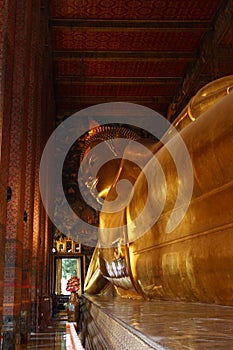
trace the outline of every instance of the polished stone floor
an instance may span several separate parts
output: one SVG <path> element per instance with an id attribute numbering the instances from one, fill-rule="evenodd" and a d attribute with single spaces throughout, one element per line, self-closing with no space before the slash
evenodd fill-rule
<path id="1" fill-rule="evenodd" d="M 107 297 L 87 296 L 87 300 L 92 303 L 91 309 L 95 306 L 98 310 L 97 316 L 101 313 L 106 314 L 132 332 L 136 336 L 146 341 L 152 349 L 175 350 L 211 350 L 215 349 L 222 350 L 228 350 L 233 349 L 233 307 L 229 307 L 217 305 L 163 301 L 144 301 Z"/>
<path id="2" fill-rule="evenodd" d="M 125 327 L 129 331 L 149 345 L 152 349 L 169 350 L 228 350 L 233 349 L 233 307 L 228 307 L 216 305 L 177 302 L 161 301 L 145 301 L 107 297 L 87 296 L 86 298 L 99 310 L 99 314 L 104 313 Z M 31 333 L 30 342 L 25 349 L 29 349 L 66 350 L 66 329 L 65 331 L 66 318 L 60 318 L 53 321 L 53 324 L 45 332 L 35 333 Z"/>
<path id="3" fill-rule="evenodd" d="M 31 337 L 30 342 L 25 349 L 32 349 L 37 350 L 35 349 L 60 350 L 65 350 L 66 348 L 66 336 L 65 332 L 55 331 L 57 332 L 53 332 L 49 333 L 47 332 L 43 333 L 31 334 Z"/>
<path id="4" fill-rule="evenodd" d="M 52 325 L 48 327 L 45 331 L 36 333 L 31 333 L 29 343 L 24 347 L 21 348 L 27 350 L 32 349 L 37 350 L 41 349 L 54 350 L 66 350 L 66 327 L 67 317 L 61 313 L 61 315 L 57 318 L 52 321 Z"/>

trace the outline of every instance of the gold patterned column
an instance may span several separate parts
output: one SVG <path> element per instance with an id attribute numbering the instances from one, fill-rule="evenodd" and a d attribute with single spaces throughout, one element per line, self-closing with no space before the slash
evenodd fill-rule
<path id="1" fill-rule="evenodd" d="M 61 293 L 61 286 L 62 270 L 62 259 L 58 259 L 60 258 L 56 259 L 56 290 L 56 294 L 60 295 Z"/>

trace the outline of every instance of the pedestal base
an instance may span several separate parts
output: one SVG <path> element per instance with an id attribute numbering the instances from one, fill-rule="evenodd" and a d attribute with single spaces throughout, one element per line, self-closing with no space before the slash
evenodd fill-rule
<path id="1" fill-rule="evenodd" d="M 165 301 L 144 301 L 124 299 L 118 297 L 86 296 L 83 299 L 82 311 L 81 334 L 85 350 L 133 350 L 153 349 L 162 350 L 206 350 L 219 349 L 224 350 L 233 349 L 233 307 L 228 307 L 215 305 Z"/>

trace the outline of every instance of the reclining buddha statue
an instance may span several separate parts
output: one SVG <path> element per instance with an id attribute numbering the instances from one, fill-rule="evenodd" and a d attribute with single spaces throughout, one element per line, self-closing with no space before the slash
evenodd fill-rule
<path id="1" fill-rule="evenodd" d="M 114 201 L 117 196 L 117 186 L 120 180 L 125 179 L 132 183 L 132 192 L 125 206 L 113 212 L 104 209 L 105 203 L 100 211 L 99 226 L 99 240 L 92 257 L 85 283 L 85 294 L 104 294 L 113 291 L 123 297 L 191 301 L 233 305 L 233 76 L 228 76 L 209 83 L 196 94 L 158 142 L 140 138 L 132 133 L 133 146 L 125 146 L 123 158 L 104 164 L 90 187 L 96 186 L 98 193 L 96 200 L 104 199 L 104 203 Z M 189 167 L 182 163 L 184 145 L 188 153 L 192 170 L 192 176 L 188 173 Z M 135 152 L 137 159 L 143 159 L 143 167 L 133 164 L 129 156 Z M 89 172 L 87 161 L 86 148 L 82 168 Z M 180 158 L 179 169 L 171 154 L 171 150 Z M 136 219 L 144 209 L 142 221 Z M 108 144 L 107 132 L 104 139 Z M 98 143 L 97 133 L 94 142 Z M 183 143 L 177 141 L 180 136 Z M 188 196 L 185 192 L 191 188 Z M 90 141 L 88 148 L 93 147 Z M 110 142 L 108 148 L 112 152 Z"/>

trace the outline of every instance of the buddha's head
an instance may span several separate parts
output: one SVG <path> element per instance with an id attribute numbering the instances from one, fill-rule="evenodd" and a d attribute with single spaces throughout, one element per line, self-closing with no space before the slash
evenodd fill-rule
<path id="1" fill-rule="evenodd" d="M 98 209 L 101 208 L 103 201 L 106 197 L 120 170 L 122 157 L 125 148 L 130 141 L 131 140 L 136 140 L 140 137 L 133 131 L 121 126 L 98 126 L 90 131 L 85 140 L 85 144 L 82 150 L 80 160 L 80 177 L 84 191 L 94 199 L 98 205 Z M 126 142 L 119 142 L 119 138 L 124 139 Z"/>

